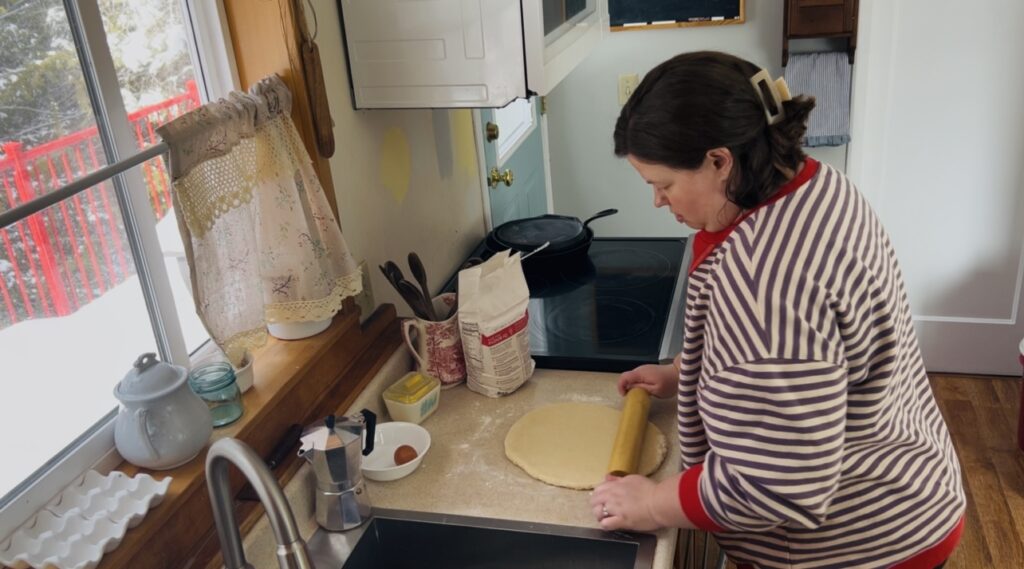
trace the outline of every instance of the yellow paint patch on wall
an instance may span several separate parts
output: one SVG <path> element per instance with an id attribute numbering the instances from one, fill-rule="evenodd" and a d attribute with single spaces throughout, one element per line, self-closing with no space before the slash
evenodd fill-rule
<path id="1" fill-rule="evenodd" d="M 391 127 L 384 134 L 379 153 L 378 175 L 382 184 L 390 190 L 397 203 L 401 204 L 407 195 L 411 177 L 411 162 L 410 149 L 404 130 L 397 127 Z"/>
<path id="2" fill-rule="evenodd" d="M 477 177 L 477 151 L 473 129 L 472 111 L 465 109 L 451 111 L 453 145 L 458 172 L 468 177 Z"/>

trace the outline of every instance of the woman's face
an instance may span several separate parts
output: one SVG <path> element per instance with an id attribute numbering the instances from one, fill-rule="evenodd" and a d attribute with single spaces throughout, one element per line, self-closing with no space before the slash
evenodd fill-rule
<path id="1" fill-rule="evenodd" d="M 668 206 L 677 221 L 697 230 L 718 231 L 725 228 L 734 221 L 740 209 L 726 198 L 727 183 L 733 163 L 731 152 L 723 147 L 709 150 L 701 166 L 692 170 L 675 169 L 665 165 L 646 162 L 631 154 L 626 157 L 643 179 L 653 187 L 655 207 Z"/>

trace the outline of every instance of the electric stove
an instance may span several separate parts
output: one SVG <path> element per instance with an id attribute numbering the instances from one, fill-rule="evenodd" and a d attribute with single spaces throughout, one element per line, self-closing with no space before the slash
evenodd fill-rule
<path id="1" fill-rule="evenodd" d="M 588 252 L 589 260 L 564 267 L 537 271 L 528 269 L 531 258 L 523 261 L 531 296 L 528 309 L 531 354 L 539 367 L 565 369 L 620 372 L 642 364 L 670 362 L 681 349 L 683 309 L 690 249 L 685 238 L 595 238 Z M 479 245 L 470 256 L 486 259 L 493 255 L 484 242 Z M 453 291 L 458 274 L 449 279 L 444 291 Z"/>

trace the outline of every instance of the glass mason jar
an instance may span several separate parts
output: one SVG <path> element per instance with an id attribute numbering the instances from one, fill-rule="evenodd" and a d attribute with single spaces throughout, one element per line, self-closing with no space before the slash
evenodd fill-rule
<path id="1" fill-rule="evenodd" d="M 211 414 L 213 427 L 219 427 L 224 426 L 232 423 L 242 416 L 243 410 L 240 392 L 233 369 L 228 362 L 217 362 L 200 366 L 192 370 L 189 376 L 189 385 L 193 392 L 206 402 Z"/>

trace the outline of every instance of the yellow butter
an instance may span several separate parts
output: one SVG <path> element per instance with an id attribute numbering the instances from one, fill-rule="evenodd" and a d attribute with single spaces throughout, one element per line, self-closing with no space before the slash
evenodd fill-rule
<path id="1" fill-rule="evenodd" d="M 383 395 L 384 399 L 404 404 L 415 404 L 421 400 L 440 384 L 436 378 L 417 372 L 411 372 L 402 379 L 386 389 Z"/>

